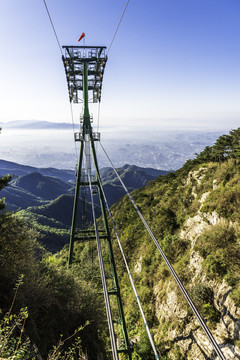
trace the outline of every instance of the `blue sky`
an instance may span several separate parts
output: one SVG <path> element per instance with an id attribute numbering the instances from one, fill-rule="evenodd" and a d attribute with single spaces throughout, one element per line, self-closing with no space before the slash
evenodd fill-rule
<path id="1" fill-rule="evenodd" d="M 130 0 L 128 7 L 110 52 L 104 76 L 101 109 L 101 125 L 126 126 L 153 125 L 168 128 L 231 129 L 239 126 L 240 112 L 240 4 L 239 0 Z M 0 87 L 0 122 L 18 120 L 44 120 L 56 122 L 71 122 L 66 80 L 60 52 L 55 38 L 42 0 L 8 0 L 0 2 L 0 41 L 1 45 L 0 72 L 1 76 Z M 104 45 L 109 46 L 126 2 L 125 0 L 46 0 L 61 44 L 66 45 L 78 45 L 77 40 L 82 32 L 86 32 L 86 45 Z M 74 105 L 75 118 L 82 108 L 78 105 Z M 90 105 L 90 109 L 94 114 L 96 122 L 96 107 Z"/>

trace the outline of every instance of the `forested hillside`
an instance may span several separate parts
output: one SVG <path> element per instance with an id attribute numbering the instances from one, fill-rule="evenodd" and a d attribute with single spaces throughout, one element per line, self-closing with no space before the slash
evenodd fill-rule
<path id="1" fill-rule="evenodd" d="M 65 360 L 71 355 L 78 359 L 81 354 L 84 359 L 86 350 L 90 359 L 95 358 L 104 351 L 103 341 L 106 325 L 102 315 L 104 311 L 103 304 L 96 295 L 96 289 L 84 279 L 79 278 L 74 271 L 68 271 L 65 266 L 60 267 L 49 261 L 49 254 L 37 242 L 38 234 L 25 223 L 16 215 L 8 213 L 1 213 L 0 218 L 0 301 L 1 316 L 0 325 L 0 356 L 9 359 L 49 359 L 53 360 L 60 359 Z M 9 177 L 4 177 L 0 183 L 0 188 L 8 183 Z M 102 333 L 101 337 L 97 334 Z"/>
<path id="2" fill-rule="evenodd" d="M 227 359 L 240 359 L 239 345 L 240 317 L 240 236 L 239 220 L 240 190 L 240 128 L 227 135 L 221 136 L 212 147 L 208 147 L 193 160 L 188 161 L 182 169 L 155 180 L 139 191 L 134 191 L 132 195 L 163 249 L 221 347 Z M 127 255 L 134 278 L 158 347 L 161 353 L 172 359 L 210 359 L 213 355 L 212 349 L 202 332 L 198 323 L 187 305 L 156 248 L 136 214 L 127 197 L 113 206 L 112 210 L 120 235 L 123 247 Z M 136 308 L 136 303 L 119 253 L 117 257 L 124 297 L 127 321 L 130 331 L 130 336 L 135 342 L 142 359 L 151 359 L 150 346 L 146 341 L 143 322 Z"/>
<path id="3" fill-rule="evenodd" d="M 240 229 L 239 225 L 240 185 L 240 128 L 219 138 L 213 147 L 208 147 L 193 160 L 189 160 L 182 168 L 175 172 L 159 177 L 140 189 L 132 192 L 133 197 L 163 249 L 217 341 L 227 359 L 240 359 Z M 19 277 L 23 274 L 11 312 L 17 314 L 21 308 L 27 307 L 29 315 L 24 326 L 25 330 L 31 341 L 46 358 L 49 351 L 57 342 L 61 334 L 66 337 L 73 333 L 81 324 L 84 328 L 79 334 L 82 340 L 81 351 L 88 352 L 89 359 L 94 359 L 102 352 L 104 360 L 109 358 L 106 352 L 109 346 L 101 286 L 95 242 L 76 243 L 74 249 L 74 263 L 71 271 L 66 270 L 67 246 L 55 255 L 47 254 L 36 241 L 37 234 L 26 226 L 17 216 L 5 213 L 1 215 L 0 290 L 2 294 L 0 306 L 4 314 L 9 311 Z M 137 215 L 126 195 L 111 208 L 123 247 L 152 333 L 162 359 L 196 359 L 201 360 L 215 358 L 211 347 L 194 316 L 185 301 L 155 246 Z M 154 358 L 128 277 L 113 233 L 113 243 L 125 314 L 130 340 L 133 345 L 133 360 L 149 360 Z M 19 333 L 12 334 L 18 343 Z M 23 359 L 33 359 L 28 354 Z M 4 179 L 2 185 L 6 184 L 9 179 Z M 26 351 L 32 351 L 30 346 Z M 104 257 L 108 256 L 106 251 Z"/>
<path id="4" fill-rule="evenodd" d="M 6 161 L 0 160 L 0 175 L 11 174 L 12 178 L 7 187 L 4 187 L 1 194 L 5 199 L 7 210 L 18 211 L 20 216 L 37 229 L 41 236 L 39 239 L 46 249 L 55 252 L 60 250 L 69 240 L 69 230 L 71 225 L 74 196 L 74 187 L 75 179 L 73 171 L 50 168 L 35 168 Z M 141 168 L 137 166 L 126 165 L 118 169 L 122 179 L 128 185 L 131 190 L 144 186 L 147 182 L 156 178 L 157 176 L 167 174 L 167 171 L 158 170 L 150 168 Z M 107 196 L 109 204 L 111 205 L 121 198 L 125 193 L 114 172 L 111 168 L 102 168 L 101 173 L 103 186 Z M 92 214 L 90 202 L 90 193 L 86 188 L 86 203 L 88 223 L 92 221 Z M 94 197 L 96 208 L 96 215 L 100 216 L 101 212 L 97 197 Z M 78 225 L 81 225 L 81 216 L 78 219 Z M 80 191 L 80 199 L 83 195 Z"/>

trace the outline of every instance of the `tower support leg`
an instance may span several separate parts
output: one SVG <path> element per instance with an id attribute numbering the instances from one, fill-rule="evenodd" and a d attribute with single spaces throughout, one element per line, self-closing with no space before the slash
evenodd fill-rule
<path id="1" fill-rule="evenodd" d="M 83 154 L 84 145 L 84 141 L 81 141 L 79 159 L 76 182 L 75 192 L 73 208 L 72 220 L 70 236 L 69 252 L 68 261 L 68 267 L 70 267 L 72 262 L 73 254 L 73 250 L 75 234 L 77 215 L 79 197 L 79 193 L 81 177 L 82 170 Z"/>
<path id="2" fill-rule="evenodd" d="M 107 242 L 109 257 L 114 286 L 113 290 L 109 291 L 109 295 L 115 295 L 116 297 L 118 309 L 119 318 L 119 322 L 121 326 L 121 331 L 123 336 L 124 342 L 124 349 L 119 350 L 122 352 L 127 352 L 129 360 L 132 360 L 131 354 L 131 350 L 127 332 L 127 329 L 123 309 L 118 280 L 116 268 L 113 251 L 110 233 L 108 223 L 104 198 L 100 184 L 101 179 L 100 178 L 100 174 L 98 166 L 95 148 L 93 139 L 91 143 L 93 159 L 97 180 L 98 186 L 99 196 L 101 207 L 104 226 L 107 236 Z"/>

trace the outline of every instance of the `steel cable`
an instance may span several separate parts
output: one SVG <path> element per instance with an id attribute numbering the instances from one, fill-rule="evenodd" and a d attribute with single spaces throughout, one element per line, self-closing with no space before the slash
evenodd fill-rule
<path id="1" fill-rule="evenodd" d="M 94 204 L 92 191 L 91 176 L 90 170 L 88 167 L 87 171 L 88 181 L 89 183 L 90 195 L 92 207 L 92 212 L 93 218 L 96 237 L 98 254 L 99 260 L 101 277 L 103 288 L 104 297 L 107 315 L 108 324 L 109 328 L 111 344 L 113 357 L 113 360 L 119 360 L 117 349 L 113 324 L 112 316 L 111 312 L 110 303 L 107 287 L 106 279 L 103 261 L 101 246 L 96 218 Z"/>
<path id="2" fill-rule="evenodd" d="M 194 304 L 181 281 L 170 263 L 161 247 L 155 237 L 146 221 L 140 211 L 129 192 L 122 180 L 113 164 L 100 141 L 100 144 L 113 169 L 125 191 L 132 203 L 137 213 L 141 219 L 144 225 L 155 244 L 166 264 L 171 273 L 180 289 L 188 303 L 198 320 L 202 328 L 220 359 L 222 360 L 226 360 L 220 348 L 212 334 L 208 328 L 200 314 Z"/>
<path id="3" fill-rule="evenodd" d="M 52 27 L 53 31 L 55 35 L 56 40 L 58 44 L 62 57 L 63 55 L 63 54 L 61 46 L 56 32 L 53 22 L 51 18 L 50 13 L 49 11 L 45 0 L 43 0 L 48 16 Z"/>
<path id="4" fill-rule="evenodd" d="M 112 46 L 113 42 L 115 38 L 119 28 L 122 20 L 125 13 L 130 0 L 127 0 L 127 2 L 124 9 L 118 24 L 115 32 L 113 36 L 112 40 L 108 49 L 107 55 L 107 57 L 109 53 Z"/>
<path id="5" fill-rule="evenodd" d="M 75 138 L 75 129 L 74 120 L 73 111 L 72 102 L 70 102 L 70 110 L 71 114 L 72 126 L 73 134 L 74 144 L 75 150 L 76 164 L 78 160 L 77 148 Z"/>
<path id="6" fill-rule="evenodd" d="M 44 5 L 48 15 L 55 37 L 59 48 L 62 56 L 63 56 L 63 53 L 62 48 L 60 44 L 59 38 L 58 37 L 52 20 L 48 7 L 46 3 L 46 0 L 43 0 Z M 70 100 L 70 109 L 72 122 L 73 132 L 73 137 L 75 132 L 74 125 L 74 121 L 73 114 L 72 103 Z M 75 140 L 74 141 L 75 153 L 76 159 L 76 163 L 78 158 L 77 153 L 77 149 Z"/>
<path id="7" fill-rule="evenodd" d="M 108 204 L 104 190 L 101 181 L 101 179 L 99 179 L 99 183 L 102 191 L 105 203 L 111 220 L 113 225 L 114 230 L 117 240 L 123 259 L 126 267 L 130 282 L 135 296 L 143 319 L 144 325 L 146 329 L 148 337 L 154 353 L 155 357 L 155 359 L 160 359 L 160 358 L 156 349 L 148 324 L 139 298 L 138 295 L 129 267 L 119 238 L 115 224 Z"/>

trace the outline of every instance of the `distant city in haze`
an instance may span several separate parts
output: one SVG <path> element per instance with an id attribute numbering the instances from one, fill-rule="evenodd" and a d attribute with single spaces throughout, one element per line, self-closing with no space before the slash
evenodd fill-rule
<path id="1" fill-rule="evenodd" d="M 141 126 L 131 127 L 119 127 L 104 127 L 101 132 L 101 142 L 116 167 L 122 166 L 125 164 L 132 164 L 144 167 L 150 167 L 165 170 L 175 170 L 181 167 L 189 158 L 194 158 L 195 154 L 200 152 L 207 146 L 211 146 L 220 135 L 228 133 L 228 131 L 218 130 L 201 130 L 197 129 L 185 130 L 170 129 L 159 127 L 146 127 Z M 43 121 L 17 121 L 15 122 L 1 123 L 2 131 L 0 138 L 0 158 L 4 160 L 16 162 L 20 164 L 38 167 L 52 167 L 66 169 L 74 169 L 78 159 L 79 147 L 79 143 L 74 143 L 73 134 L 73 126 L 69 123 L 54 123 Z M 96 145 L 100 167 L 110 166 L 109 162 L 98 143 Z M 79 130 L 75 125 L 75 131 Z"/>

